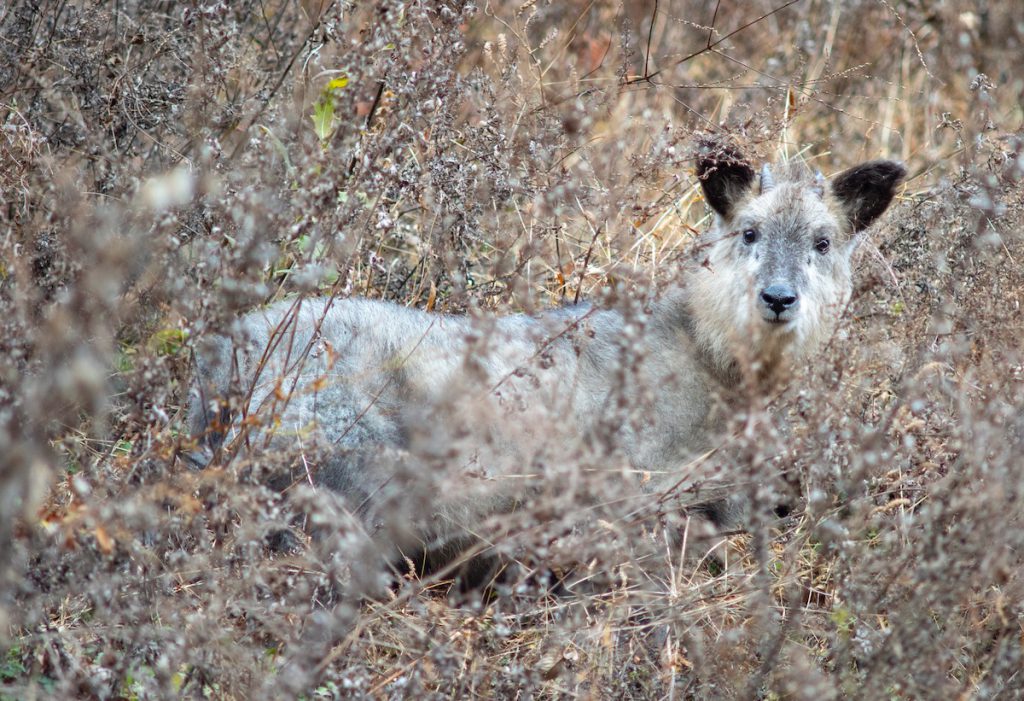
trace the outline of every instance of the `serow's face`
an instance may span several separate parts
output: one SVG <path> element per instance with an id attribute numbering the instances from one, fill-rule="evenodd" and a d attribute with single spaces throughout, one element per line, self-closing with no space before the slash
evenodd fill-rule
<path id="1" fill-rule="evenodd" d="M 735 279 L 731 292 L 744 298 L 744 317 L 759 319 L 777 330 L 791 331 L 802 337 L 810 332 L 801 326 L 814 326 L 828 311 L 842 305 L 850 287 L 849 253 L 851 249 L 844 240 L 837 220 L 819 195 L 799 185 L 787 183 L 775 187 L 750 199 L 735 214 L 727 230 L 719 232 L 715 257 L 722 268 L 732 268 Z"/>
<path id="2" fill-rule="evenodd" d="M 796 166 L 781 167 L 776 174 L 765 165 L 758 179 L 749 164 L 735 150 L 715 144 L 697 163 L 705 198 L 718 217 L 708 241 L 707 275 L 700 279 L 694 313 L 703 318 L 706 327 L 731 337 L 732 344 L 748 339 L 756 354 L 796 346 L 796 351 L 812 348 L 832 326 L 848 300 L 852 285 L 850 261 L 858 233 L 876 219 L 888 206 L 905 171 L 900 164 L 885 160 L 865 163 L 837 176 L 831 183 Z"/>

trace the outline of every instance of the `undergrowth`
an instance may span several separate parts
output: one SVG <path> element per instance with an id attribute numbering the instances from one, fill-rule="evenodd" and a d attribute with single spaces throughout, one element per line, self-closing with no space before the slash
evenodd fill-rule
<path id="1" fill-rule="evenodd" d="M 0 556 L 2 562 L 0 698 L 765 698 L 1022 698 L 1024 437 L 1022 121 L 1024 15 L 1016 2 L 611 2 L 175 2 L 78 3 L 14 0 L 0 7 L 0 378 Z M 717 544 L 715 554 L 670 549 L 655 518 L 631 518 L 600 479 L 570 499 L 553 488 L 515 514 L 496 550 L 519 565 L 516 576 L 486 592 L 451 592 L 439 578 L 404 577 L 384 600 L 344 596 L 360 565 L 318 491 L 306 484 L 281 495 L 252 477 L 276 458 L 254 450 L 229 467 L 194 471 L 180 456 L 194 446 L 184 426 L 193 347 L 247 310 L 300 295 L 370 296 L 443 313 L 512 313 L 586 300 L 601 305 L 658 293 L 710 221 L 692 170 L 695 134 L 726 133 L 760 159 L 801 158 L 828 174 L 871 157 L 902 158 L 911 174 L 896 203 L 860 249 L 855 297 L 835 337 L 782 391 L 726 426 L 734 473 L 768 490 L 791 490 L 795 507 L 789 516 Z M 272 547 L 281 530 L 291 531 L 295 548 Z M 310 537 L 313 526 L 334 529 L 330 538 Z"/>

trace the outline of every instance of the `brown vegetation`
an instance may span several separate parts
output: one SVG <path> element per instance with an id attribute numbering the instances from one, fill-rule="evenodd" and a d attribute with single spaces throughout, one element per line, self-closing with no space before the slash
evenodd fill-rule
<path id="1" fill-rule="evenodd" d="M 1024 13 L 1017 2 L 646 2 L 382 2 L 92 3 L 15 0 L 0 6 L 0 414 L 1 698 L 522 698 L 1023 698 L 1024 399 L 1021 306 L 1024 289 L 1022 118 Z M 441 311 L 530 310 L 580 298 L 611 305 L 663 283 L 708 219 L 691 166 L 695 133 L 726 132 L 759 157 L 800 156 L 828 174 L 871 157 L 902 158 L 910 171 L 909 183 L 861 253 L 857 289 L 844 329 L 784 392 L 734 420 L 729 452 L 760 504 L 787 488 L 799 496 L 789 517 L 721 545 L 728 563 L 665 549 L 654 504 L 638 506 L 636 519 L 559 488 L 515 515 L 495 550 L 521 563 L 521 575 L 488 593 L 448 594 L 437 578 L 406 577 L 389 600 L 350 602 L 345 585 L 360 574 L 342 528 L 312 487 L 273 493 L 257 477 L 275 458 L 252 450 L 228 469 L 192 470 L 180 460 L 193 343 L 258 305 L 300 294 L 367 295 Z M 299 544 L 287 553 L 268 542 L 286 528 Z M 589 581 L 571 594 L 555 585 L 562 575 Z"/>

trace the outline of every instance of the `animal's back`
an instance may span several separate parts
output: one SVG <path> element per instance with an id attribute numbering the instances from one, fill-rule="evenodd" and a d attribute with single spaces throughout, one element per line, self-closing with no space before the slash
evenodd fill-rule
<path id="1" fill-rule="evenodd" d="M 242 416 L 252 418 L 279 448 L 289 441 L 347 448 L 371 444 L 408 448 L 408 424 L 420 410 L 426 413 L 456 399 L 484 410 L 492 399 L 507 408 L 553 408 L 553 402 L 563 402 L 569 410 L 572 395 L 580 391 L 576 374 L 579 349 L 571 340 L 581 319 L 592 310 L 584 306 L 563 309 L 533 318 L 525 315 L 471 317 L 434 314 L 378 300 L 316 298 L 277 303 L 240 319 L 235 342 L 222 335 L 206 340 L 197 355 L 197 394 L 192 403 L 191 427 L 194 436 L 208 435 L 207 443 L 215 447 L 224 437 L 209 433 L 214 417 L 229 426 L 228 412 L 218 412 L 217 404 L 234 395 L 233 425 Z M 431 420 L 422 414 L 416 420 Z"/>
<path id="2" fill-rule="evenodd" d="M 406 374 L 400 358 L 420 346 L 434 349 L 441 358 L 439 334 L 432 333 L 432 319 L 421 313 L 395 305 L 362 299 L 334 300 L 319 298 L 296 302 L 284 301 L 242 317 L 234 341 L 222 335 L 209 338 L 197 355 L 198 393 L 192 412 L 192 433 L 202 435 L 210 426 L 218 404 L 233 396 L 234 410 L 222 412 L 222 424 L 236 425 L 239 417 L 251 417 L 280 449 L 285 442 L 347 446 L 369 441 L 397 445 L 402 441 L 394 421 L 385 420 L 395 396 L 407 388 Z M 222 437 L 213 435 L 208 442 L 218 443 Z M 437 369 L 443 373 L 443 364 L 436 363 Z"/>

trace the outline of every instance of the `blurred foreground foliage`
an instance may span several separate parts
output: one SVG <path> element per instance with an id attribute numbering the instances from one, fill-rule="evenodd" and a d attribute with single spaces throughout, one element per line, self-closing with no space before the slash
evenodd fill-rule
<path id="1" fill-rule="evenodd" d="M 1021 490 L 1024 483 L 1022 124 L 1024 11 L 1014 0 L 892 4 L 885 2 L 485 2 L 69 2 L 12 0 L 0 8 L 0 558 L 2 569 L 0 698 L 514 698 L 1024 698 Z M 869 157 L 901 157 L 912 171 L 908 186 L 860 254 L 858 289 L 843 331 L 782 395 L 744 419 L 759 430 L 736 432 L 737 473 L 797 486 L 799 509 L 773 527 L 726 542 L 729 563 L 666 550 L 662 562 L 636 562 L 631 544 L 658 537 L 651 524 L 588 518 L 587 503 L 532 503 L 497 549 L 521 561 L 524 578 L 465 598 L 410 575 L 387 601 L 351 603 L 342 594 L 354 573 L 344 530 L 311 541 L 303 524 L 332 524 L 315 491 L 302 487 L 285 497 L 247 478 L 275 456 L 252 454 L 229 470 L 190 471 L 181 460 L 192 343 L 250 308 L 297 294 L 367 295 L 440 311 L 527 311 L 578 299 L 613 302 L 609 290 L 645 291 L 665 280 L 707 218 L 689 160 L 694 133 L 726 130 L 762 159 L 800 156 L 828 174 Z M 568 571 L 593 580 L 586 593 L 556 595 L 550 579 Z M 281 529 L 291 529 L 299 546 L 283 554 L 267 544 Z"/>

